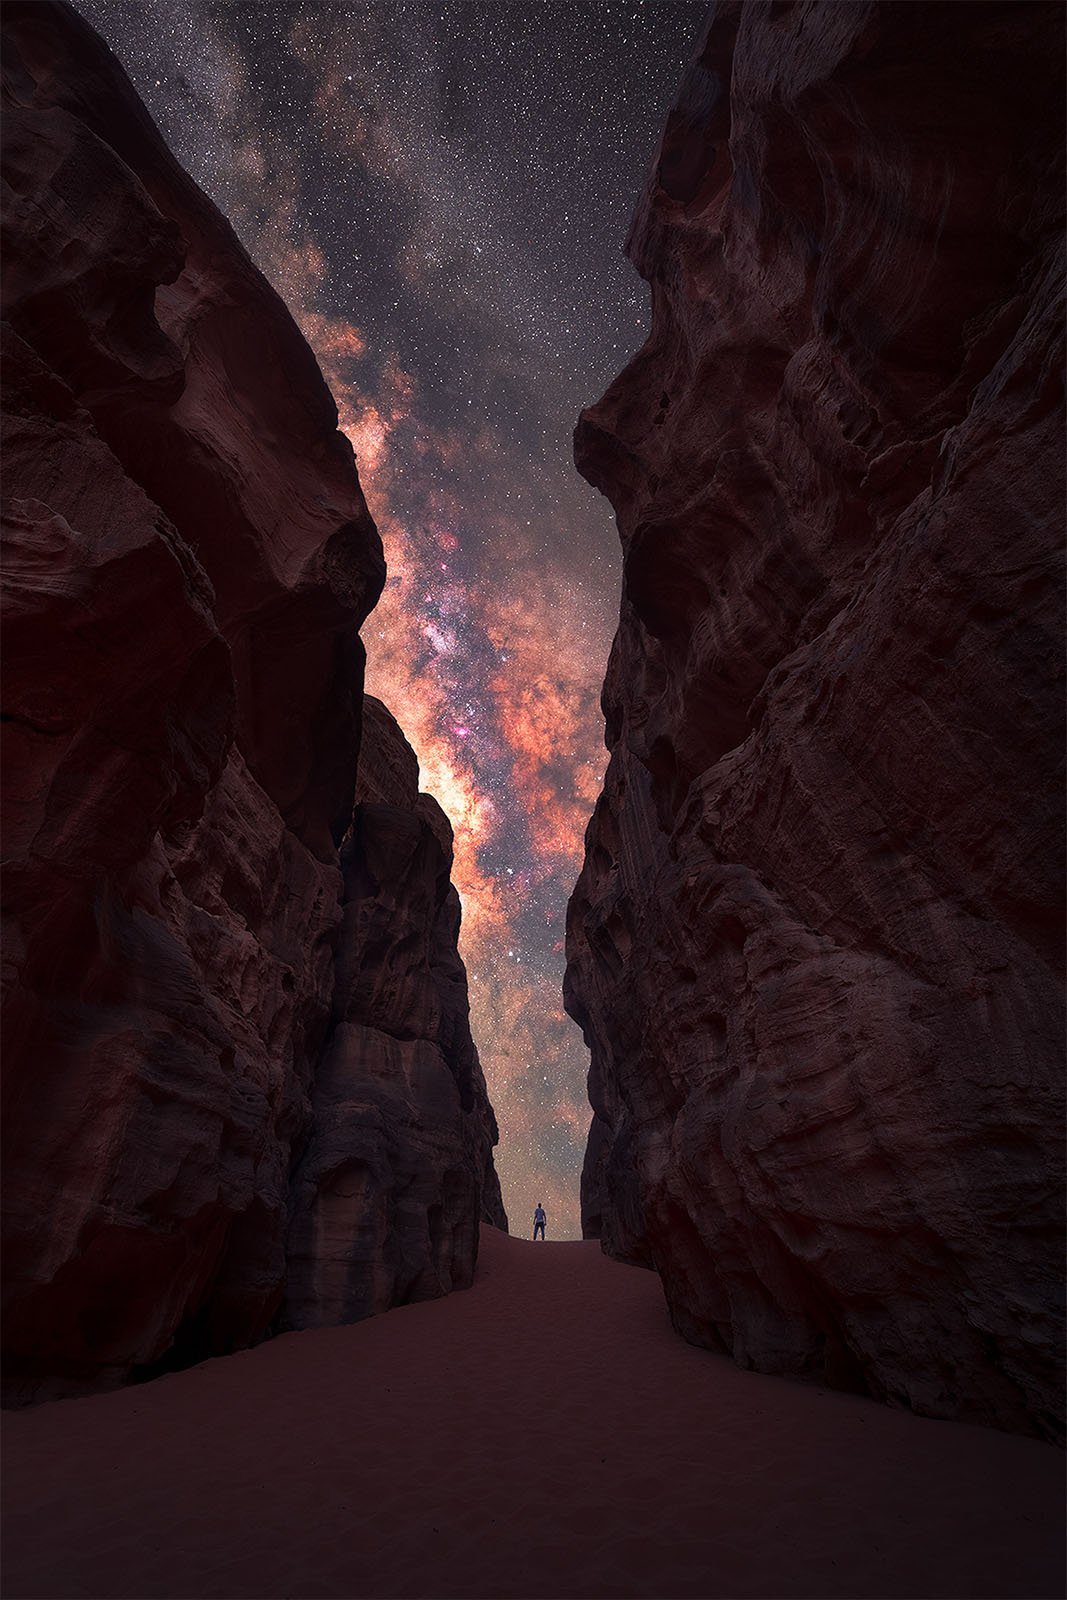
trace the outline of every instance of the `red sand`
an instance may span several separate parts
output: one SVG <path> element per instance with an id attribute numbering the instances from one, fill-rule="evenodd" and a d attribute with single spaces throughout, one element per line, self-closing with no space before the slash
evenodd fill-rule
<path id="1" fill-rule="evenodd" d="M 484 1230 L 479 1280 L 470 1292 L 410 1307 L 354 1326 L 288 1335 L 250 1351 L 110 1395 L 51 1404 L 5 1417 L 5 1595 L 12 1597 L 226 1597 L 424 1597 L 766 1597 L 925 1597 L 1060 1597 L 1063 1592 L 1062 1456 L 1052 1447 L 990 1431 L 918 1419 L 868 1401 L 740 1371 L 727 1360 L 688 1346 L 671 1332 L 656 1277 L 606 1260 L 593 1243 L 534 1244 Z"/>

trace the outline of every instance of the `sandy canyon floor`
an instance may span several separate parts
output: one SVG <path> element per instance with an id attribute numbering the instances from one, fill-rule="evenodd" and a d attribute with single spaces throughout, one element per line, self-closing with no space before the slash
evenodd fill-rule
<path id="1" fill-rule="evenodd" d="M 673 1335 L 655 1275 L 607 1261 L 594 1243 L 532 1244 L 486 1230 L 475 1288 L 353 1326 L 298 1334 L 118 1393 L 8 1414 L 4 1420 L 4 1594 L 9 1597 L 258 1597 L 634 1597 L 813 1597 L 928 1597 L 1050 1597 L 1063 1595 L 1062 1455 L 1052 1447 L 992 1431 L 919 1419 L 862 1399 L 745 1372 Z"/>

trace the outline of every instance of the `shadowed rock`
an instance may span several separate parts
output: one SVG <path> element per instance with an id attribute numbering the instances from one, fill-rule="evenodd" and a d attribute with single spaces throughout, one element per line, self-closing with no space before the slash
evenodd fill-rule
<path id="1" fill-rule="evenodd" d="M 251 1342 L 269 1330 L 286 1290 L 291 1168 L 312 1135 L 318 1058 L 333 1073 L 337 944 L 365 877 L 359 822 L 342 871 L 338 848 L 352 821 L 362 706 L 361 624 L 384 581 L 382 553 L 331 398 L 304 338 L 219 213 L 173 160 L 112 54 L 68 6 L 14 3 L 3 7 L 4 273 L 4 1150 L 5 1384 L 15 1400 L 69 1393 Z M 461 1038 L 466 995 L 444 853 L 433 830 L 432 894 L 416 873 L 406 921 L 425 947 L 440 995 L 434 1031 L 447 1083 L 411 1102 L 412 1123 L 393 1127 L 396 1163 L 375 1169 L 348 1215 L 348 1249 L 365 1258 L 370 1215 L 387 1214 L 394 1198 L 376 1186 L 417 1181 L 408 1205 L 407 1256 L 419 1206 L 437 1277 L 384 1273 L 362 1312 L 469 1280 L 494 1130 L 473 1048 Z M 361 963 L 398 969 L 385 929 Z M 401 1099 L 411 1088 L 405 1063 L 374 1057 L 376 1071 L 398 1069 Z M 401 904 L 408 879 L 383 890 Z M 346 1247 L 334 1226 L 329 1251 Z"/>
<path id="2" fill-rule="evenodd" d="M 346 904 L 337 955 L 333 1029 L 315 1077 L 310 1142 L 294 1174 L 286 1321 L 297 1328 L 351 1321 L 397 1303 L 429 1298 L 472 1282 L 479 1218 L 507 1228 L 491 1152 L 498 1134 L 469 1028 L 466 975 L 456 949 L 460 915 L 458 896 L 451 882 L 451 827 L 435 800 L 418 792 L 418 766 L 395 720 L 378 701 L 367 698 L 353 829 L 341 852 Z"/>
<path id="3" fill-rule="evenodd" d="M 603 692 L 611 760 L 569 917 L 567 1003 L 591 1044 L 593 1124 L 583 1186 L 584 1224 L 614 1256 L 656 1265 L 678 1330 L 763 1371 L 819 1375 L 927 1413 L 1057 1436 L 1062 1420 L 1062 585 L 1062 8 L 1044 5 L 722 5 L 680 93 L 631 232 L 628 252 L 653 293 L 650 339 L 576 430 L 578 467 L 614 501 L 624 550 L 622 613 Z"/>

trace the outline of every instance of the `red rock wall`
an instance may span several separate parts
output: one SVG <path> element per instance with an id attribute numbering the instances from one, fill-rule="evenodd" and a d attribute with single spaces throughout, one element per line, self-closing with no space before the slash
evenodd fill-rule
<path id="1" fill-rule="evenodd" d="M 604 688 L 610 764 L 570 913 L 568 1003 L 591 1043 L 594 1120 L 584 1179 L 585 1225 L 611 1253 L 657 1266 L 678 1331 L 760 1370 L 825 1376 L 921 1411 L 1055 1436 L 1062 1427 L 1062 657 L 1062 8 L 1043 4 L 720 4 L 668 125 L 628 246 L 652 292 L 652 330 L 646 345 L 577 428 L 579 469 L 614 501 L 625 555 L 621 617 Z"/>
<path id="2" fill-rule="evenodd" d="M 359 628 L 384 581 L 382 553 L 331 398 L 300 332 L 222 218 L 173 160 L 111 53 L 67 6 L 8 4 L 3 8 L 4 672 L 4 1372 L 9 1398 L 74 1392 L 251 1342 L 272 1328 L 286 1293 L 293 1166 L 305 1205 L 323 1087 L 335 1077 L 338 963 L 368 887 L 363 824 L 338 854 L 352 821 L 362 706 Z M 405 1099 L 410 1124 L 391 1129 L 391 1162 L 374 1166 L 346 1226 L 322 1246 L 369 1262 L 374 1291 L 316 1301 L 314 1244 L 298 1243 L 302 1321 L 347 1318 L 470 1280 L 482 1201 L 500 1207 L 489 1146 L 496 1133 L 466 1026 L 465 977 L 454 948 L 458 911 L 447 890 L 447 847 L 435 839 L 430 886 L 399 857 L 379 856 L 398 881 L 379 886 L 420 941 L 394 1023 L 421 983 L 449 996 L 408 1024 L 441 1047 L 436 1094 Z M 353 1125 L 382 1115 L 374 1098 L 329 1107 L 330 1135 L 356 1141 Z M 391 1217 L 403 1207 L 404 1262 L 415 1262 L 420 1226 L 434 1270 L 396 1270 Z M 382 925 L 361 966 L 394 976 L 400 962 Z M 402 1063 L 372 1051 L 374 1073 L 401 1073 L 381 1096 L 409 1094 Z M 363 785 L 398 755 L 377 742 L 367 753 Z"/>
<path id="3" fill-rule="evenodd" d="M 315 1078 L 310 1136 L 293 1176 L 286 1321 L 295 1328 L 349 1321 L 394 1304 L 436 1296 L 472 1282 L 479 1219 L 507 1228 L 491 1153 L 498 1134 L 469 1028 L 466 974 L 456 951 L 460 901 L 450 879 L 453 834 L 444 813 L 429 795 L 419 795 L 417 763 L 393 717 L 378 701 L 366 698 L 360 779 L 351 835 L 341 850 L 346 906 L 337 955 L 332 1031 Z"/>

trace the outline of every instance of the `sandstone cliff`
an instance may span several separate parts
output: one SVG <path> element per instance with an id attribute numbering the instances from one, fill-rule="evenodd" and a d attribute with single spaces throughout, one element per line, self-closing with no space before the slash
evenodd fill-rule
<path id="1" fill-rule="evenodd" d="M 621 617 L 603 693 L 611 760 L 569 916 L 567 1002 L 591 1045 L 593 1122 L 583 1187 L 585 1225 L 613 1255 L 656 1265 L 678 1330 L 763 1371 L 820 1375 L 928 1413 L 1057 1435 L 1062 1397 L 1061 581 L 1062 9 L 1053 5 L 719 4 L 669 121 L 627 248 L 653 295 L 650 339 L 577 429 L 578 467 L 614 501 L 625 555 Z"/>
<path id="2" fill-rule="evenodd" d="M 429 1298 L 472 1283 L 480 1219 L 507 1228 L 491 1154 L 498 1135 L 469 1028 L 466 976 L 456 948 L 460 912 L 457 892 L 451 883 L 451 826 L 433 798 L 419 793 L 417 762 L 394 719 L 377 700 L 366 698 L 354 824 L 341 852 L 346 904 L 338 951 L 332 1032 L 315 1077 L 310 1138 L 294 1174 L 286 1318 L 295 1327 L 343 1322 L 402 1301 Z"/>
<path id="3" fill-rule="evenodd" d="M 407 762 L 403 794 L 353 809 L 362 707 L 359 628 L 384 581 L 382 553 L 332 401 L 304 339 L 217 211 L 175 163 L 112 55 L 68 6 L 9 3 L 4 9 L 4 713 L 4 1372 L 10 1398 L 69 1393 L 249 1343 L 270 1330 L 284 1301 L 294 1240 L 290 1323 L 349 1318 L 470 1281 L 482 1209 L 502 1221 L 490 1150 L 495 1130 L 469 1033 L 445 820 L 415 795 L 414 759 L 396 728 L 370 741 L 360 780 L 364 796 Z M 339 1216 L 343 1161 L 362 1164 Z M 346 1250 L 354 1264 L 343 1293 L 335 1281 Z"/>

